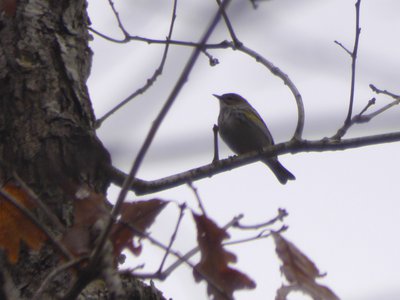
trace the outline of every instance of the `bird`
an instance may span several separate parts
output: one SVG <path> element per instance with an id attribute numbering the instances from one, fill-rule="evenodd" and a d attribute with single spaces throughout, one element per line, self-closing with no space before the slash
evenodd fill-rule
<path id="1" fill-rule="evenodd" d="M 218 119 L 219 134 L 223 141 L 228 145 L 231 150 L 237 154 L 242 154 L 248 152 L 261 150 L 264 147 L 274 145 L 274 141 L 270 132 L 265 123 L 256 110 L 250 105 L 248 101 L 238 94 L 232 93 L 227 93 L 222 95 L 212 94 L 219 100 L 220 108 Z M 288 180 L 295 180 L 295 176 L 281 164 L 276 156 L 270 156 L 261 159 L 272 171 L 281 184 L 286 184 Z"/>

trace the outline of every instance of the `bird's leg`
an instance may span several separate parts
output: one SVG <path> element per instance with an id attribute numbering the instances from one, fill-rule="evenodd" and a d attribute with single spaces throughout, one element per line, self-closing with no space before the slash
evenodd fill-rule
<path id="1" fill-rule="evenodd" d="M 214 141 L 214 156 L 212 162 L 213 163 L 217 163 L 215 162 L 219 161 L 219 156 L 218 139 L 218 134 L 219 128 L 215 123 L 213 127 Z"/>

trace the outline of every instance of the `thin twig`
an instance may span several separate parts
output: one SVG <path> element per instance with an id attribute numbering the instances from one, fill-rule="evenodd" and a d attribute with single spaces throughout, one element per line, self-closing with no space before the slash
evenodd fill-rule
<path id="1" fill-rule="evenodd" d="M 333 42 L 335 43 L 341 47 L 345 52 L 351 56 L 352 56 L 352 52 L 345 47 L 342 43 L 336 40 Z"/>
<path id="2" fill-rule="evenodd" d="M 158 77 L 162 74 L 163 70 L 168 54 L 169 47 L 170 43 L 166 43 L 164 49 L 162 57 L 160 64 L 153 74 L 146 82 L 142 87 L 138 89 L 133 93 L 123 100 L 121 102 L 99 119 L 96 122 L 96 128 L 99 128 L 105 120 L 137 96 L 145 92 L 154 84 Z M 174 0 L 171 21 L 169 30 L 167 38 L 167 41 L 171 39 L 175 22 L 176 16 L 177 0 Z M 127 34 L 121 23 L 120 29 L 121 28 L 125 34 Z M 117 16 L 120 24 L 120 22 L 118 15 Z"/>
<path id="3" fill-rule="evenodd" d="M 89 27 L 88 30 L 102 38 L 110 42 L 123 44 L 129 42 L 125 38 L 123 39 L 119 39 L 113 38 L 104 34 L 97 30 L 92 27 Z"/>
<path id="4" fill-rule="evenodd" d="M 350 122 L 351 120 L 354 101 L 355 78 L 356 70 L 356 66 L 357 56 L 358 52 L 359 38 L 361 31 L 360 24 L 359 26 L 360 20 L 360 8 L 361 0 L 358 0 L 355 5 L 356 9 L 356 32 L 354 46 L 352 53 L 352 68 L 351 83 L 351 87 L 350 100 L 347 118 L 346 117 L 346 122 Z"/>
<path id="5" fill-rule="evenodd" d="M 278 221 L 280 221 L 282 222 L 285 217 L 288 216 L 287 210 L 279 208 L 281 209 L 278 209 L 278 215 L 272 219 L 266 222 L 258 224 L 252 225 L 243 225 L 239 223 L 239 221 L 232 227 L 242 229 L 246 230 L 250 229 L 251 230 L 257 229 L 269 226 L 274 224 Z"/>
<path id="6" fill-rule="evenodd" d="M 152 237 L 146 232 L 141 231 L 136 229 L 132 224 L 124 223 L 124 224 L 138 235 L 146 239 L 151 243 L 176 257 L 180 263 L 178 264 L 187 263 L 189 266 L 194 267 L 188 259 L 196 253 L 198 252 L 198 247 L 193 254 L 189 256 L 180 254 L 176 251 Z M 152 278 L 156 278 L 161 280 L 165 280 L 172 272 L 176 267 L 173 268 L 169 267 L 161 273 L 159 271 L 149 274 L 133 274 L 137 277 L 150 279 Z"/>
<path id="7" fill-rule="evenodd" d="M 380 92 L 389 96 L 395 99 L 390 103 L 386 105 L 372 113 L 366 114 L 365 113 L 371 106 L 375 104 L 376 100 L 375 98 L 370 99 L 367 104 L 364 108 L 359 114 L 354 116 L 349 123 L 345 123 L 337 132 L 331 139 L 337 139 L 346 134 L 349 128 L 355 124 L 366 123 L 370 121 L 375 117 L 379 115 L 393 107 L 400 104 L 400 96 L 394 94 L 387 91 L 380 91 Z M 371 87 L 375 92 L 379 93 L 378 91 Z"/>
<path id="8" fill-rule="evenodd" d="M 380 114 L 393 107 L 400 104 L 400 97 L 398 100 L 394 100 L 394 101 L 388 104 L 374 112 L 369 114 L 363 117 L 368 121 Z"/>
<path id="9" fill-rule="evenodd" d="M 199 43 L 186 41 L 162 39 L 154 39 L 138 36 L 129 36 L 129 40 L 127 41 L 124 39 L 121 40 L 114 38 L 108 36 L 89 26 L 89 31 L 90 31 L 102 38 L 111 42 L 118 43 L 127 43 L 131 41 L 135 41 L 144 42 L 148 44 L 155 44 L 164 45 L 166 44 L 178 46 L 182 46 L 195 48 L 201 46 Z M 215 43 L 205 44 L 201 47 L 204 49 L 226 49 L 232 47 L 231 43 L 227 41 L 223 41 L 219 43 Z"/>
<path id="10" fill-rule="evenodd" d="M 179 206 L 180 210 L 180 213 L 173 233 L 170 239 L 170 241 L 166 250 L 158 271 L 156 272 L 158 273 L 162 273 L 163 268 L 167 258 L 171 250 L 171 248 L 176 238 L 177 233 L 186 208 L 186 204 L 183 204 Z"/>
<path id="11" fill-rule="evenodd" d="M 202 48 L 201 46 L 194 49 L 193 52 L 172 91 L 160 112 L 154 121 L 146 138 L 135 159 L 128 176 L 125 181 L 119 194 L 116 203 L 111 212 L 110 218 L 105 228 L 101 234 L 97 245 L 93 252 L 91 262 L 94 269 L 97 265 L 98 266 L 103 246 L 107 239 L 113 224 L 120 211 L 122 205 L 146 154 L 153 140 L 156 133 L 165 117 L 186 81 L 195 63 L 201 52 Z M 201 45 L 205 44 L 221 18 L 221 11 L 229 4 L 230 0 L 224 0 L 223 6 L 215 15 L 213 19 L 199 43 Z"/>
<path id="12" fill-rule="evenodd" d="M 202 52 L 208 57 L 210 66 L 214 67 L 215 66 L 219 64 L 219 60 L 218 59 L 213 57 L 210 53 L 205 50 L 207 49 L 203 49 Z"/>
<path id="13" fill-rule="evenodd" d="M 400 95 L 395 94 L 386 90 L 382 90 L 378 88 L 372 84 L 369 85 L 369 86 L 375 93 L 380 94 L 384 94 L 389 96 L 395 99 L 396 100 L 400 100 Z"/>
<path id="14" fill-rule="evenodd" d="M 114 4 L 112 0 L 108 0 L 109 4 L 118 23 L 119 28 L 120 28 L 123 33 L 125 37 L 125 40 L 128 40 L 129 38 L 129 34 L 123 25 L 123 24 L 120 18 L 119 13 L 115 8 Z"/>
<path id="15" fill-rule="evenodd" d="M 199 207 L 202 212 L 202 213 L 205 217 L 207 215 L 201 199 L 197 189 L 192 183 L 190 180 L 187 184 L 189 187 L 193 192 L 198 203 Z"/>
<path id="16" fill-rule="evenodd" d="M 222 10 L 222 14 L 224 21 L 226 25 L 235 47 L 239 47 L 242 44 L 237 37 L 234 30 L 229 18 L 228 18 L 227 14 L 225 10 Z M 216 0 L 218 5 L 221 7 L 221 2 L 220 0 Z"/>
<path id="17" fill-rule="evenodd" d="M 238 240 L 231 241 L 225 242 L 224 241 L 223 246 L 234 245 L 245 243 L 252 241 L 270 237 L 271 235 L 271 231 L 269 230 L 263 230 L 257 235 L 253 237 L 246 238 Z M 284 225 L 282 227 L 277 230 L 272 231 L 275 233 L 280 233 L 286 231 L 288 228 L 288 226 Z M 266 234 L 265 233 L 266 231 L 270 232 Z"/>
<path id="18" fill-rule="evenodd" d="M 361 0 L 358 0 L 355 5 L 356 11 L 356 22 L 355 26 L 356 30 L 353 51 L 351 52 L 338 42 L 336 43 L 339 45 L 349 54 L 350 54 L 352 59 L 351 70 L 351 80 L 350 95 L 348 111 L 343 127 L 343 131 L 339 129 L 336 135 L 335 134 L 335 139 L 341 139 L 344 135 L 349 126 L 351 126 L 353 110 L 354 101 L 355 85 L 356 65 L 358 52 L 359 38 L 361 31 L 360 24 L 359 26 L 360 20 L 360 8 Z"/>
<path id="19" fill-rule="evenodd" d="M 66 259 L 72 259 L 73 255 L 61 244 L 48 228 L 41 223 L 26 207 L 21 204 L 10 194 L 2 188 L 0 190 L 0 195 L 15 207 L 30 221 L 45 234 L 54 245 L 59 251 Z"/>
<path id="20" fill-rule="evenodd" d="M 366 106 L 362 110 L 359 114 L 359 116 L 362 116 L 371 106 L 375 105 L 376 101 L 376 100 L 377 99 L 373 98 L 369 100 Z"/>
<path id="21" fill-rule="evenodd" d="M 295 132 L 293 137 L 293 141 L 298 141 L 302 140 L 302 135 L 304 127 L 305 117 L 305 113 L 304 106 L 301 95 L 297 88 L 287 74 L 286 74 L 271 62 L 255 51 L 249 48 L 242 44 L 236 49 L 252 57 L 258 62 L 262 64 L 269 69 L 270 72 L 283 80 L 284 84 L 288 86 L 294 97 L 297 105 L 298 116 L 298 120 Z"/>
<path id="22" fill-rule="evenodd" d="M 363 114 L 371 107 L 371 106 L 375 104 L 375 98 L 372 98 L 372 99 L 368 101 L 367 105 L 363 108 L 361 112 L 353 117 L 352 118 L 350 122 L 346 122 L 341 126 L 343 127 L 339 128 L 335 135 L 331 137 L 331 139 L 336 140 L 340 140 L 347 132 L 350 128 L 352 126 L 357 123 L 363 123 L 367 122 L 371 120 L 368 116 Z"/>

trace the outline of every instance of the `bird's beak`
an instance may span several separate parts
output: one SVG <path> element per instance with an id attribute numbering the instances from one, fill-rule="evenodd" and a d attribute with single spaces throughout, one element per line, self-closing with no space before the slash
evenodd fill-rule
<path id="1" fill-rule="evenodd" d="M 221 96 L 214 94 L 213 95 L 213 96 L 220 100 L 221 100 Z"/>

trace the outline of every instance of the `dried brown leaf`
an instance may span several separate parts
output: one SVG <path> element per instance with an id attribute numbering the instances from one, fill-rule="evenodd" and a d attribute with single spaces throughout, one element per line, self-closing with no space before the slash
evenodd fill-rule
<path id="1" fill-rule="evenodd" d="M 0 196 L 0 248 L 4 250 L 10 262 L 14 264 L 18 261 L 21 241 L 25 242 L 29 247 L 35 250 L 39 250 L 47 239 L 47 237 L 39 227 L 38 227 L 29 219 L 16 207 L 6 199 Z M 36 207 L 35 203 L 30 197 L 28 192 L 12 182 L 9 182 L 1 189 L 5 192 L 12 196 L 14 200 L 31 212 Z"/>
<path id="2" fill-rule="evenodd" d="M 133 240 L 135 236 L 139 236 L 146 231 L 146 229 L 152 225 L 158 215 L 169 202 L 158 199 L 152 199 L 150 200 L 133 202 L 131 203 L 123 203 L 121 211 L 121 217 L 117 224 L 114 225 L 111 235 L 111 239 L 113 243 L 115 256 L 118 256 L 124 248 L 129 249 L 134 255 L 139 255 L 141 250 L 141 246 L 136 246 Z"/>
<path id="3" fill-rule="evenodd" d="M 235 290 L 242 289 L 253 289 L 257 285 L 247 275 L 239 271 L 228 266 L 229 262 L 236 262 L 236 256 L 232 253 L 225 250 L 222 245 L 222 241 L 229 236 L 226 231 L 218 227 L 214 222 L 203 215 L 197 215 L 193 213 L 193 217 L 197 226 L 198 238 L 198 242 L 201 253 L 201 260 L 195 267 L 193 274 L 196 281 L 206 279 L 208 286 L 208 294 L 213 296 L 214 300 L 233 299 L 233 294 Z"/>
<path id="4" fill-rule="evenodd" d="M 284 300 L 289 293 L 294 290 L 298 290 L 310 295 L 315 300 L 338 300 L 339 298 L 327 287 L 316 282 L 316 279 L 325 275 L 326 274 L 321 274 L 315 264 L 292 243 L 284 238 L 278 233 L 272 233 L 276 246 L 276 252 L 283 263 L 281 270 L 290 284 L 292 285 L 286 286 L 282 286 L 277 292 L 276 300 Z"/>

